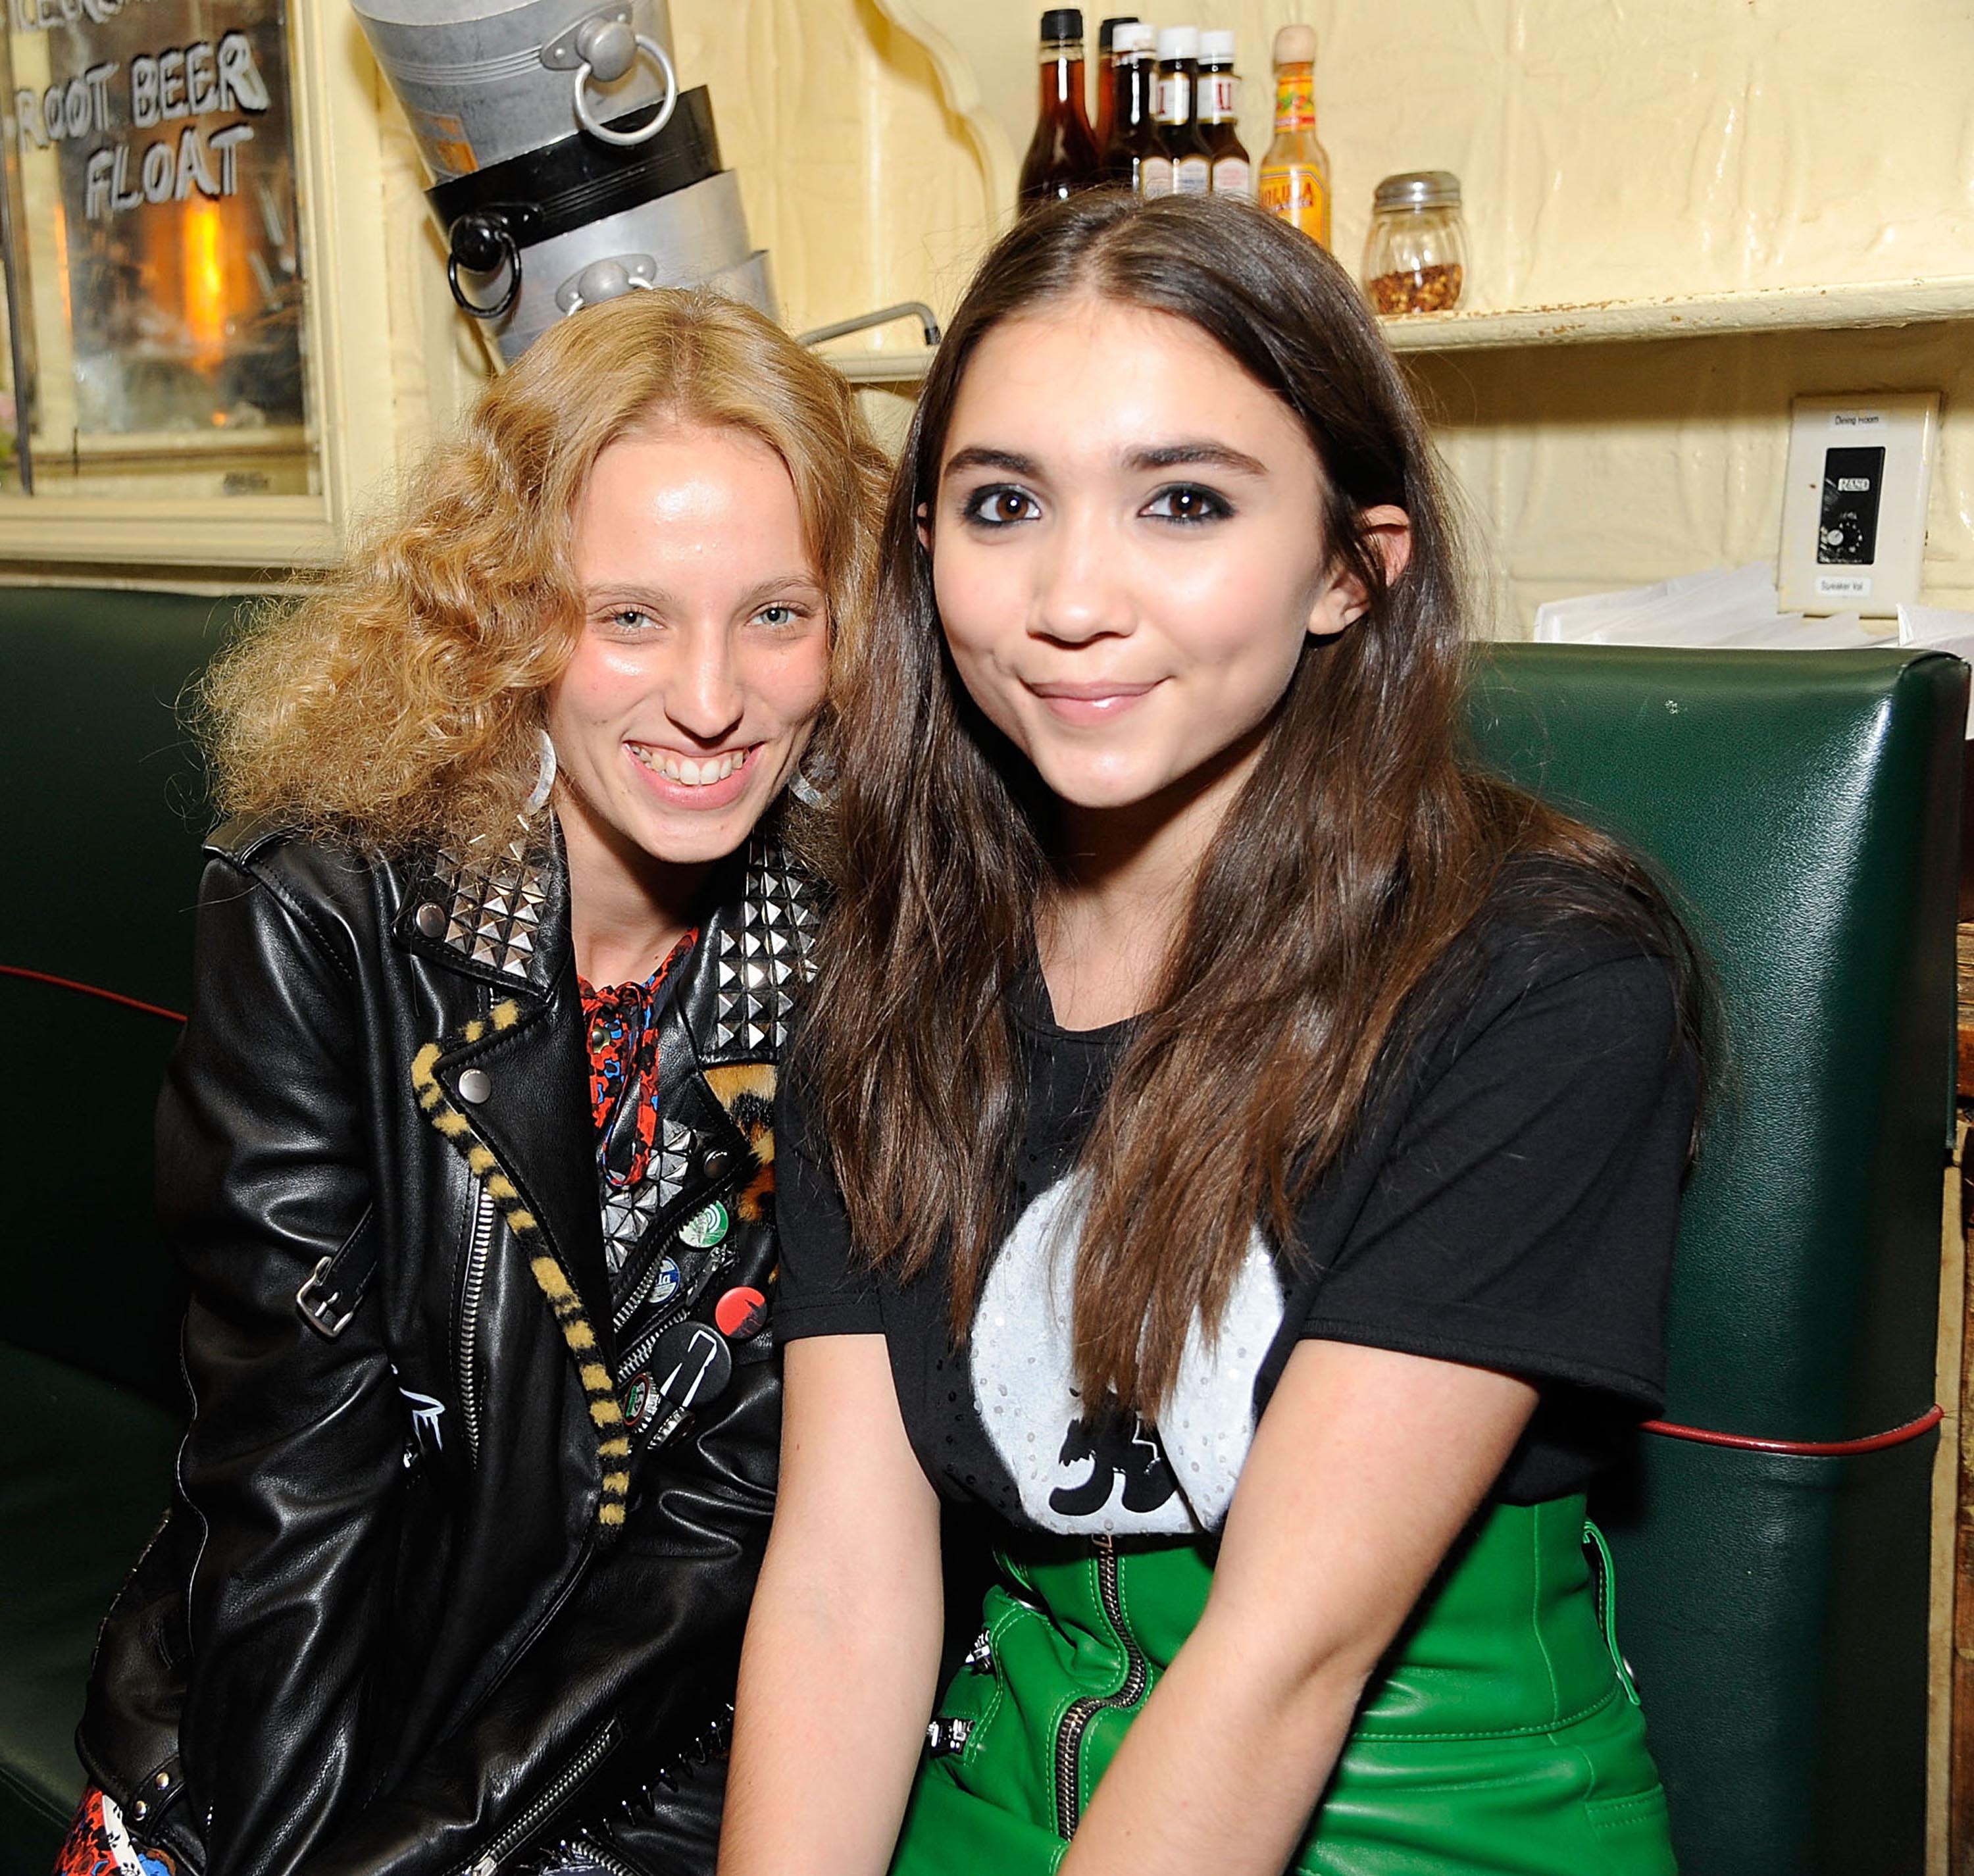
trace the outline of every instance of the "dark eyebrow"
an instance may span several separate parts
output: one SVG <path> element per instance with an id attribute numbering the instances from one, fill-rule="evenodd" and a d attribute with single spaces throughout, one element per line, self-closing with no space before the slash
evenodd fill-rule
<path id="1" fill-rule="evenodd" d="M 1126 457 L 1126 467 L 1134 471 L 1149 471 L 1193 465 L 1214 467 L 1246 475 L 1264 478 L 1268 474 L 1264 464 L 1255 458 L 1225 444 L 1205 440 L 1180 441 L 1132 451 Z"/>
<path id="2" fill-rule="evenodd" d="M 1019 476 L 1034 477 L 1038 474 L 1038 467 L 1034 460 L 1010 451 L 982 445 L 971 445 L 956 452 L 945 462 L 942 474 L 947 477 L 962 471 L 979 468 L 995 469 Z"/>

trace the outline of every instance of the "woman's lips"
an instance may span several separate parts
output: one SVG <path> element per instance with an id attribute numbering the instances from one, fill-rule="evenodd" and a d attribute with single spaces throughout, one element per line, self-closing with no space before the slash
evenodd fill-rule
<path id="1" fill-rule="evenodd" d="M 712 812 L 730 806 L 745 793 L 764 745 L 753 745 L 743 752 L 726 751 L 700 756 L 688 756 L 674 750 L 628 741 L 624 746 L 641 782 L 663 804 L 691 811 Z M 737 755 L 730 773 L 716 780 L 693 782 L 664 773 L 662 765 L 681 769 L 685 774 L 713 772 Z"/>
<path id="2" fill-rule="evenodd" d="M 1060 720 L 1077 726 L 1108 723 L 1120 717 L 1157 687 L 1159 680 L 1133 684 L 1111 679 L 1075 682 L 1029 683 L 1025 687 Z"/>

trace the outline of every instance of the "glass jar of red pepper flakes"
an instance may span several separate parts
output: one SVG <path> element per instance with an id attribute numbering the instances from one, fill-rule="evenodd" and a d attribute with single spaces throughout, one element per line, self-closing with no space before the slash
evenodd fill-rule
<path id="1" fill-rule="evenodd" d="M 1458 178 L 1448 172 L 1413 172 L 1387 177 L 1377 185 L 1362 274 L 1366 294 L 1378 313 L 1396 314 L 1451 310 L 1460 303 L 1466 280 L 1469 249 Z"/>

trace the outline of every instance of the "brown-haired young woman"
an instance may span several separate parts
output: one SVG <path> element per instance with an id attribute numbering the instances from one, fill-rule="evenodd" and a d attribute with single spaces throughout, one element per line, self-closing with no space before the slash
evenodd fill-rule
<path id="1" fill-rule="evenodd" d="M 771 1104 L 791 989 L 802 974 L 812 904 L 771 818 L 825 707 L 831 665 L 864 612 L 881 467 L 842 381 L 760 316 L 715 297 L 650 291 L 572 316 L 492 385 L 366 546 L 317 593 L 268 618 L 219 663 L 203 694 L 223 825 L 208 843 L 192 1016 L 159 1109 L 159 1209 L 192 1282 L 184 1347 L 194 1406 L 170 1516 L 105 1623 L 78 1744 L 92 1778 L 62 1868 L 227 1876 L 596 1869 L 661 1876 L 713 1867 L 732 1677 L 774 1494 L 780 1387 L 763 1317 L 776 1250 Z"/>
<path id="2" fill-rule="evenodd" d="M 1463 763 L 1458 751 L 1466 594 L 1431 451 L 1401 379 L 1353 284 L 1313 243 L 1238 204 L 1091 196 L 1025 221 L 990 255 L 948 332 L 894 487 L 874 621 L 845 690 L 832 908 L 798 1074 L 782 1110 L 786 1397 L 782 1496 L 748 1633 L 722 1869 L 733 1876 L 980 1871 L 982 1876 L 1432 1871 L 1659 1876 L 1671 1869 L 1663 1799 L 1628 1680 L 1600 1623 L 1582 1493 L 1623 1425 L 1658 1402 L 1664 1287 L 1695 1102 L 1692 974 L 1677 929 L 1640 871 L 1606 841 Z M 984 1508 L 998 1556 L 979 1637 L 939 1697 L 941 1497 Z"/>

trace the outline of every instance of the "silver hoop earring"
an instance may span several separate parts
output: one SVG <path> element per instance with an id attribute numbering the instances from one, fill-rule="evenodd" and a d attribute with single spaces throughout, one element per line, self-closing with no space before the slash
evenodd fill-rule
<path id="1" fill-rule="evenodd" d="M 788 788 L 797 800 L 812 809 L 822 809 L 830 805 L 838 776 L 836 766 L 831 753 L 825 748 L 812 744 L 790 778 Z M 816 768 L 813 779 L 808 772 L 808 765 L 813 761 Z"/>
<path id="2" fill-rule="evenodd" d="M 554 745 L 546 729 L 538 730 L 539 755 L 537 779 L 525 802 L 523 813 L 531 817 L 546 805 L 559 771 Z"/>

